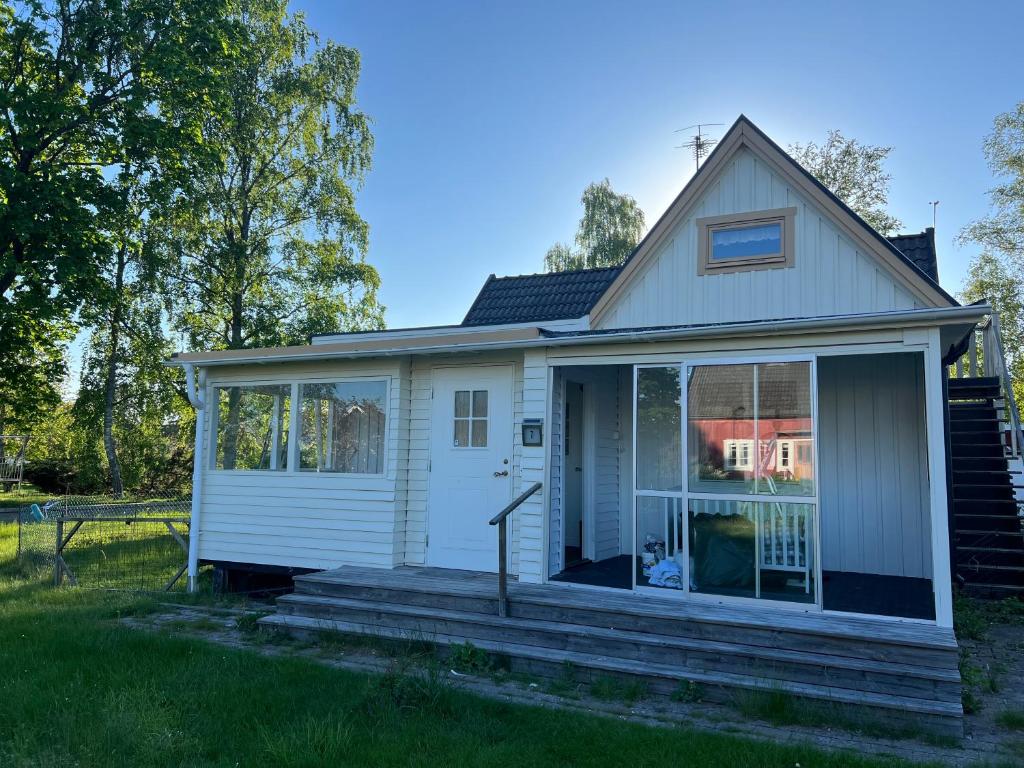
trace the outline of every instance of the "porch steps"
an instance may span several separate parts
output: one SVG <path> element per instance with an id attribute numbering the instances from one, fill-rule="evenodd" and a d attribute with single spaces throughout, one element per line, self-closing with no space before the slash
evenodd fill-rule
<path id="1" fill-rule="evenodd" d="M 955 577 L 966 593 L 980 597 L 1024 596 L 1024 547 L 1019 506 L 1015 499 L 1018 474 L 1010 470 L 1000 411 L 1003 406 L 999 379 L 992 377 L 953 379 L 949 380 L 949 416 L 953 503 L 952 535 L 955 558 Z"/>
<path id="2" fill-rule="evenodd" d="M 670 598 L 612 594 L 564 586 L 509 584 L 509 618 L 497 617 L 496 582 L 492 575 L 405 568 L 390 571 L 345 567 L 334 571 L 297 577 L 295 593 L 278 599 L 278 613 L 261 619 L 261 624 L 299 633 L 334 631 L 392 638 L 425 640 L 443 646 L 466 642 L 508 660 L 513 669 L 544 677 L 561 677 L 569 663 L 582 682 L 602 674 L 642 680 L 651 694 L 669 696 L 686 680 L 702 684 L 709 700 L 730 701 L 741 691 L 783 691 L 802 698 L 863 707 L 889 720 L 911 714 L 913 722 L 946 734 L 962 732 L 957 646 L 951 632 L 926 625 L 776 611 L 768 620 L 762 611 L 730 606 L 685 604 Z"/>

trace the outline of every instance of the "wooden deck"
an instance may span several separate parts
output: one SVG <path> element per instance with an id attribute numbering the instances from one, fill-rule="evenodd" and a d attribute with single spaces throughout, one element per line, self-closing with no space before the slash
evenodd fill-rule
<path id="1" fill-rule="evenodd" d="M 261 619 L 262 623 L 296 632 L 337 631 L 386 637 L 426 639 L 443 646 L 467 642 L 509 661 L 513 668 L 541 676 L 559 676 L 570 663 L 584 682 L 588 676 L 609 675 L 643 680 L 653 695 L 670 695 L 688 682 L 699 683 L 709 700 L 732 701 L 740 691 L 763 690 L 784 691 L 801 698 L 866 709 L 888 721 L 899 720 L 946 735 L 962 733 L 958 648 L 952 631 L 925 624 L 702 603 L 630 593 L 619 594 L 557 585 L 509 584 L 509 617 L 497 615 L 497 580 L 494 574 L 407 567 L 391 570 L 345 567 L 296 578 L 296 592 L 279 599 L 277 614 Z"/>

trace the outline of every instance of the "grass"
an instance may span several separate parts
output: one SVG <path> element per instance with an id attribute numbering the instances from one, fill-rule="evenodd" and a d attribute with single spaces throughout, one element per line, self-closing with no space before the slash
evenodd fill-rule
<path id="1" fill-rule="evenodd" d="M 1007 730 L 1024 731 L 1024 710 L 1012 709 L 1014 710 L 1005 710 L 999 713 L 996 717 L 996 723 Z"/>
<path id="2" fill-rule="evenodd" d="M 51 588 L 44 579 L 11 565 L 0 567 L 0 700 L 10 716 L 0 718 L 0 765 L 11 768 L 34 766 L 232 766 L 273 765 L 285 768 L 330 765 L 417 766 L 579 766 L 585 768 L 631 764 L 648 755 L 683 756 L 687 768 L 727 765 L 738 767 L 811 765 L 829 768 L 875 768 L 903 763 L 851 754 L 827 754 L 806 746 L 762 743 L 732 735 L 679 728 L 656 728 L 582 713 L 517 705 L 475 697 L 453 686 L 447 670 L 437 665 L 416 676 L 397 668 L 387 675 L 370 676 L 324 666 L 308 659 L 231 649 L 165 632 L 135 631 L 115 621 L 119 616 L 146 613 L 160 607 L 153 599 L 122 592 Z M 12 525 L 0 524 L 0 556 L 9 552 L 16 534 Z"/>

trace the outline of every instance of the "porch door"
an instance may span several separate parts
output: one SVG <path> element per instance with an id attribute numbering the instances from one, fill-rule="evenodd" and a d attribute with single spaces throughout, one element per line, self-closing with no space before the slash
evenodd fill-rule
<path id="1" fill-rule="evenodd" d="M 484 571 L 497 571 L 497 530 L 488 521 L 512 499 L 512 465 L 513 428 L 512 366 L 467 366 L 434 369 L 431 429 L 431 468 L 428 501 L 428 527 L 427 564 L 436 567 Z"/>

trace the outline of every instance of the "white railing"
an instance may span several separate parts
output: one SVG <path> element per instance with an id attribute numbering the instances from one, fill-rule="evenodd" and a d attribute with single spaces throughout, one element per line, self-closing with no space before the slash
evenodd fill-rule
<path id="1" fill-rule="evenodd" d="M 1024 446 L 1024 437 L 1002 341 L 1001 330 L 997 313 L 993 311 L 986 320 L 979 324 L 969 338 L 967 351 L 953 364 L 955 378 L 974 377 L 993 377 L 999 380 L 1004 400 L 1003 419 L 1008 426 L 1010 434 L 1009 449 L 1013 457 L 1021 457 Z"/>

